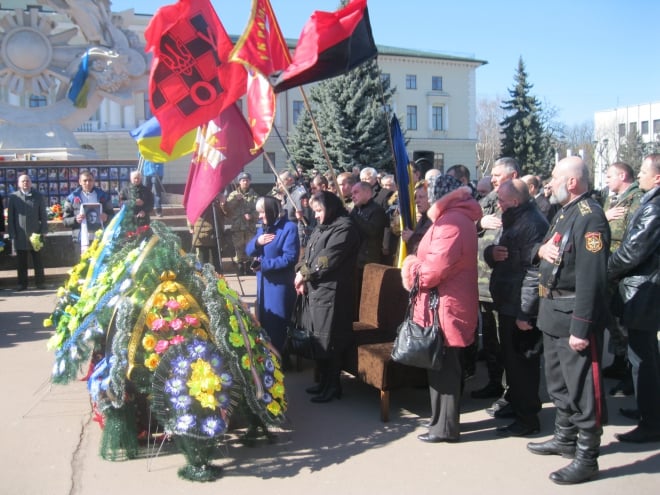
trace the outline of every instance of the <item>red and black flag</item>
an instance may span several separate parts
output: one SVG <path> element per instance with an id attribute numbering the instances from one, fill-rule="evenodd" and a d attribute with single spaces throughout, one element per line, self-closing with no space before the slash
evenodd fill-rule
<path id="1" fill-rule="evenodd" d="M 175 4 L 162 7 L 155 14 L 145 32 L 146 49 L 154 52 L 149 84 L 149 92 L 152 111 L 160 123 L 162 131 L 162 149 L 170 153 L 178 139 L 188 131 L 211 120 L 244 94 L 246 89 L 246 70 L 239 64 L 228 63 L 228 57 L 233 47 L 232 43 L 208 0 L 180 0 Z"/>
<path id="2" fill-rule="evenodd" d="M 367 0 L 352 0 L 347 6 L 335 12 L 315 11 L 303 29 L 296 47 L 292 63 L 278 76 L 274 83 L 274 88 L 276 93 L 298 86 L 341 75 L 377 56 L 377 50 L 373 37 L 368 15 Z"/>

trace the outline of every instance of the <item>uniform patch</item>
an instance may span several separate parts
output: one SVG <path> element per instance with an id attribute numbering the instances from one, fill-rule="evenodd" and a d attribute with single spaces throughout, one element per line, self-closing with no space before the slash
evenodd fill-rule
<path id="1" fill-rule="evenodd" d="M 593 253 L 599 252 L 603 247 L 602 237 L 600 232 L 587 232 L 585 235 L 585 246 L 587 250 Z"/>
<path id="2" fill-rule="evenodd" d="M 590 214 L 592 211 L 588 202 L 583 200 L 578 203 L 578 207 L 581 214 L 583 216 Z"/>

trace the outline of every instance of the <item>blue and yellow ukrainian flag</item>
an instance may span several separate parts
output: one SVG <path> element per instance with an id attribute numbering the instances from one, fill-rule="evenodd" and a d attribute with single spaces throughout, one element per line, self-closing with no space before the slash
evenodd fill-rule
<path id="1" fill-rule="evenodd" d="M 155 117 L 153 117 L 134 130 L 130 131 L 130 135 L 136 140 L 139 149 L 139 153 L 147 160 L 162 163 L 171 161 L 193 152 L 197 132 L 197 128 L 193 129 L 187 133 L 180 139 L 176 143 L 170 155 L 160 148 L 162 137 L 161 125 Z"/>

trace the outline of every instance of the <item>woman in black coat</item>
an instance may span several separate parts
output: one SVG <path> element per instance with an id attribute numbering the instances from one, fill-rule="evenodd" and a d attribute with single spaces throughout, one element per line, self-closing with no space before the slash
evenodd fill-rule
<path id="1" fill-rule="evenodd" d="M 320 377 L 319 385 L 308 388 L 307 392 L 313 394 L 312 402 L 325 402 L 341 397 L 340 375 L 343 354 L 352 342 L 352 332 L 354 293 L 354 281 L 356 274 L 356 264 L 360 243 L 360 234 L 337 196 L 327 191 L 320 191 L 311 198 L 310 204 L 315 213 L 317 225 L 311 235 L 302 261 L 299 265 L 294 284 L 298 295 L 307 295 L 308 301 L 303 319 L 304 324 L 313 331 L 312 355 L 316 362 Z"/>

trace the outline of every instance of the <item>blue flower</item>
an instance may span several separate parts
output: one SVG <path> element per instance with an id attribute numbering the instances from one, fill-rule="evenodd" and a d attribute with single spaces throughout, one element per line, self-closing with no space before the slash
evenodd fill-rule
<path id="1" fill-rule="evenodd" d="M 267 371 L 272 373 L 275 369 L 275 366 L 272 360 L 271 359 L 267 359 L 265 362 L 265 368 Z"/>
<path id="2" fill-rule="evenodd" d="M 214 370 L 214 371 L 219 372 L 221 367 L 223 363 L 223 361 L 220 355 L 216 353 L 213 353 L 210 358 L 209 361 Z"/>
<path id="3" fill-rule="evenodd" d="M 201 429 L 203 433 L 210 437 L 213 437 L 225 431 L 226 425 L 224 421 L 220 417 L 212 416 L 207 418 L 202 422 Z"/>
<path id="4" fill-rule="evenodd" d="M 173 372 L 177 375 L 182 376 L 186 376 L 189 370 L 190 362 L 189 360 L 182 356 L 178 356 L 172 360 Z"/>
<path id="5" fill-rule="evenodd" d="M 189 413 L 184 415 L 180 416 L 177 420 L 175 427 L 176 432 L 180 433 L 189 431 L 188 430 L 196 424 L 195 417 Z"/>
<path id="6" fill-rule="evenodd" d="M 165 382 L 165 391 L 172 396 L 176 396 L 180 395 L 185 388 L 184 383 L 182 379 L 177 377 L 175 377 Z"/>
<path id="7" fill-rule="evenodd" d="M 233 383 L 233 379 L 230 373 L 225 372 L 220 375 L 221 382 L 224 388 L 225 387 L 231 387 Z"/>
<path id="8" fill-rule="evenodd" d="M 265 387 L 268 388 L 272 387 L 273 383 L 274 385 L 274 380 L 272 375 L 266 374 L 263 377 L 263 382 Z"/>
<path id="9" fill-rule="evenodd" d="M 198 340 L 194 340 L 188 347 L 189 354 L 192 360 L 201 359 L 205 358 L 208 350 L 205 342 Z"/>
<path id="10" fill-rule="evenodd" d="M 216 399 L 218 402 L 220 408 L 226 409 L 230 404 L 230 398 L 228 394 L 224 393 L 220 393 L 216 395 Z"/>
<path id="11" fill-rule="evenodd" d="M 186 410 L 191 402 L 191 397 L 187 395 L 177 395 L 179 396 L 171 397 L 171 401 L 176 410 Z"/>
<path id="12" fill-rule="evenodd" d="M 262 399 L 262 401 L 266 404 L 270 403 L 273 400 L 271 395 L 267 393 L 264 393 Z"/>

